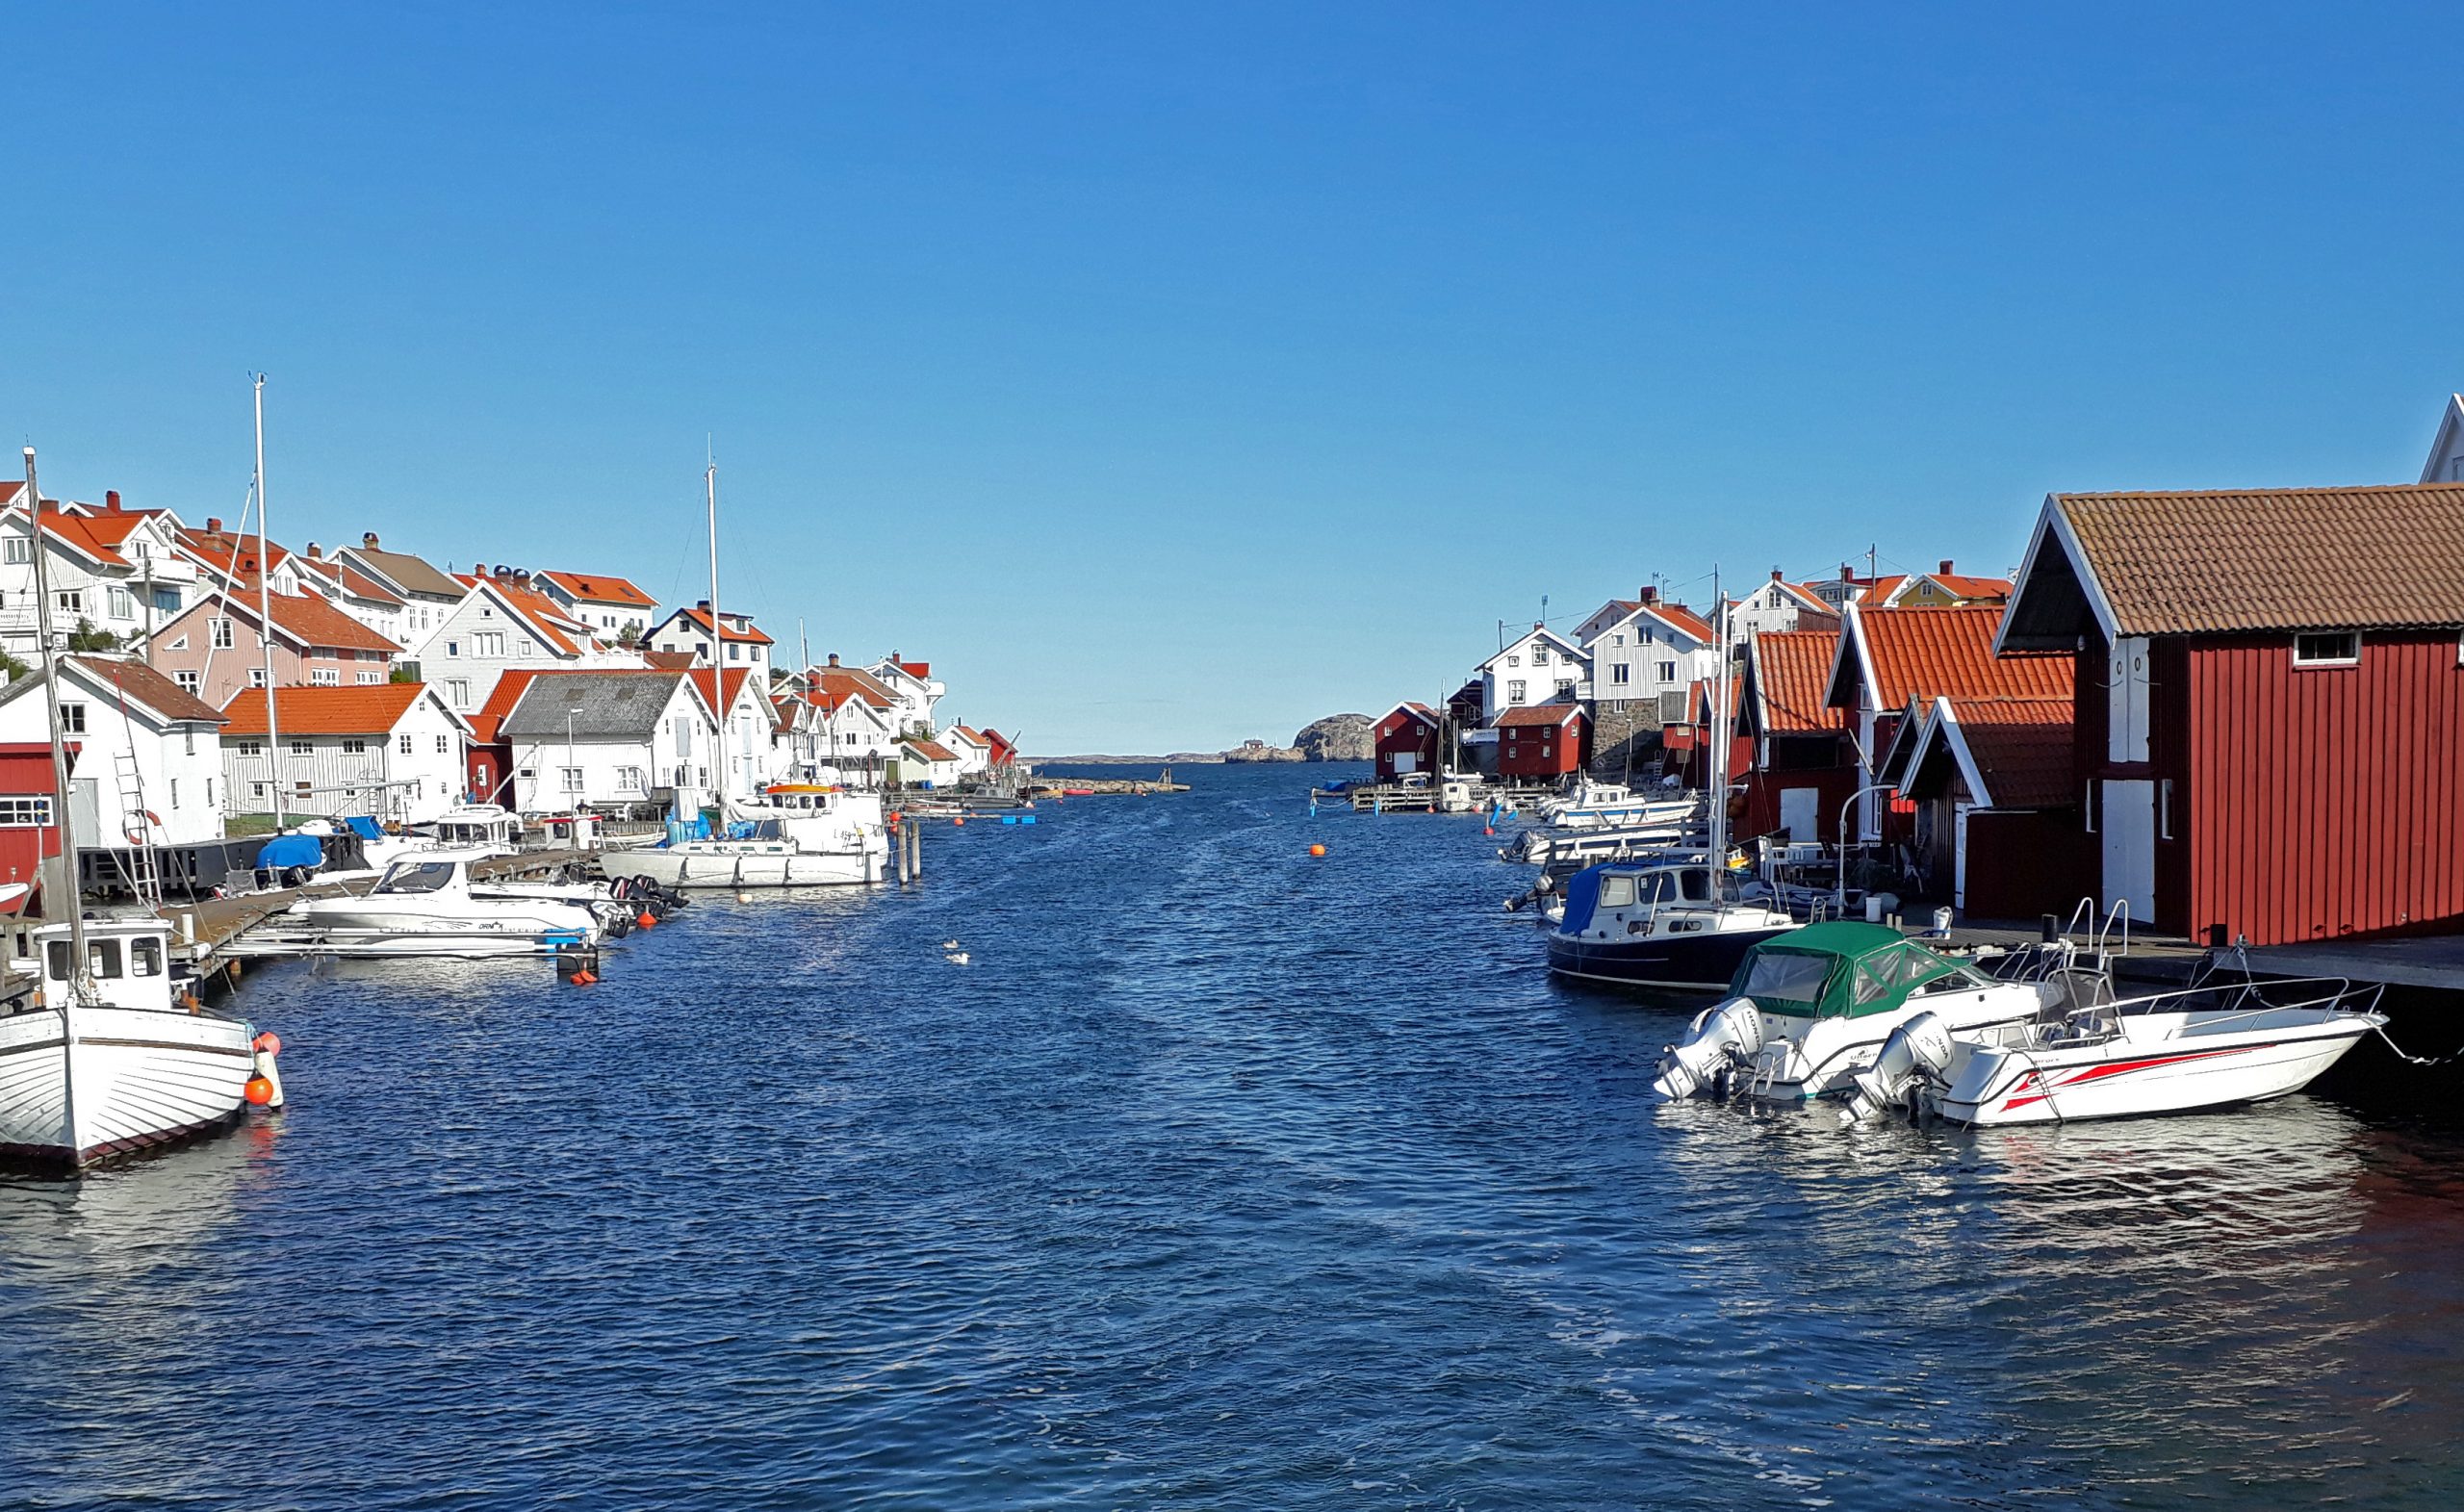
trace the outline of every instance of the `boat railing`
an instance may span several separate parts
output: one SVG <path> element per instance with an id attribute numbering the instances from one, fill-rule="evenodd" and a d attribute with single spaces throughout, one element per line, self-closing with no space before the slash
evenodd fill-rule
<path id="1" fill-rule="evenodd" d="M 2173 1012 L 2207 1012 L 2218 1014 L 2210 1023 L 2221 1023 L 2284 1012 L 2329 1010 L 2340 1015 L 2355 1015 L 2374 1011 L 2385 990 L 2384 985 L 2356 986 L 2347 977 L 2316 977 L 2257 980 L 2199 985 L 2113 1000 L 2075 1011 L 2072 1017 L 2104 1017 L 2118 1027 L 2123 1019 Z M 2290 999 L 2268 996 L 2268 990 L 2301 989 Z M 2204 1011 L 2191 1005 L 2199 998 L 2215 1001 L 2219 1006 Z"/>

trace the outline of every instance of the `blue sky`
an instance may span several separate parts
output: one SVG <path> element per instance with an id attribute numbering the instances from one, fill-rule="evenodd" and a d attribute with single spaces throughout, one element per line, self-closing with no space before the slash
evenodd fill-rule
<path id="1" fill-rule="evenodd" d="M 248 483 L 248 371 L 268 371 L 273 525 L 295 544 L 381 534 L 435 559 L 623 572 L 670 602 L 701 596 L 700 474 L 706 434 L 718 438 L 726 596 L 820 653 L 929 656 L 952 686 L 947 710 L 1053 752 L 1210 747 L 1449 689 L 1494 646 L 1497 620 L 1576 616 L 1660 573 L 1700 602 L 1708 573 L 1821 575 L 1873 543 L 1888 564 L 2008 567 L 2045 490 L 2411 480 L 2463 363 L 2451 306 L 2464 228 L 2449 165 L 2464 114 L 2464 17 L 2451 8 L 1650 8 L 1639 6 L 31 6 L 11 8 L 0 423 L 43 448 L 46 490 L 236 517 Z"/>

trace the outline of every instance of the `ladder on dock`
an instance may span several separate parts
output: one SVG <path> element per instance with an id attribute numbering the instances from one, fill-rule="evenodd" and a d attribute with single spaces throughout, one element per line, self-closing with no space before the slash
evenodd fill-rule
<path id="1" fill-rule="evenodd" d="M 141 769 L 133 749 L 122 748 L 115 754 L 115 775 L 123 816 L 123 837 L 129 841 L 127 858 L 121 863 L 132 892 L 149 910 L 160 912 L 164 901 L 161 876 L 155 854 L 155 822 L 145 804 Z"/>

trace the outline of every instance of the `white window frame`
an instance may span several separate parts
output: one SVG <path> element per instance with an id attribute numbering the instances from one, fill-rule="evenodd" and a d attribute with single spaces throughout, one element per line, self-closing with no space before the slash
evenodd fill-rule
<path id="1" fill-rule="evenodd" d="M 52 823 L 52 795 L 48 794 L 0 796 L 0 828 L 49 828 Z"/>
<path id="2" fill-rule="evenodd" d="M 2293 641 L 2292 660 L 2294 668 L 2302 670 L 2323 668 L 2352 667 L 2359 665 L 2362 640 L 2360 631 L 2320 631 L 2296 633 Z M 2303 642 L 2330 639 L 2349 640 L 2351 650 L 2349 655 L 2328 656 L 2304 656 Z"/>
<path id="3" fill-rule="evenodd" d="M 212 649 L 232 649 L 236 643 L 233 623 L 229 618 L 217 617 L 210 620 L 211 633 L 210 638 Z"/>

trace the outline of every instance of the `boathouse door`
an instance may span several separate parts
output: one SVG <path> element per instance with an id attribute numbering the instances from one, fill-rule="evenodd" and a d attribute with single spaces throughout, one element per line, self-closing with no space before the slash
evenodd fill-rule
<path id="1" fill-rule="evenodd" d="M 2110 780 L 2103 782 L 2101 824 L 2103 848 L 2102 867 L 2103 898 L 2107 910 L 2117 901 L 2127 900 L 2130 920 L 2143 927 L 2153 920 L 2155 814 L 2155 782 L 2147 780 Z"/>
<path id="2" fill-rule="evenodd" d="M 1818 824 L 1820 789 L 1809 787 L 1783 788 L 1779 794 L 1781 823 L 1792 844 L 1810 844 L 1819 841 Z"/>
<path id="3" fill-rule="evenodd" d="M 1970 805 L 1964 803 L 1956 805 L 1954 812 L 1953 902 L 1956 909 L 1964 913 L 1966 907 L 1966 874 L 1969 851 L 1968 847 Z"/>

